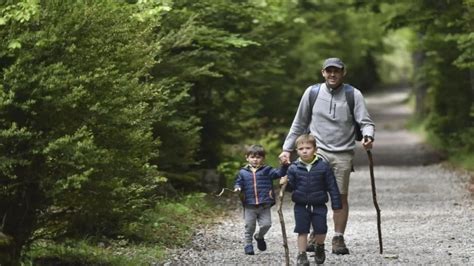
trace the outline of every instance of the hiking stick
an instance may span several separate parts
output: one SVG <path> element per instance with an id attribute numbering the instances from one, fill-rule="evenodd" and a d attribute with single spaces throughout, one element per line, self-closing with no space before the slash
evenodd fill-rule
<path id="1" fill-rule="evenodd" d="M 373 163 L 373 159 L 372 154 L 370 150 L 367 150 L 368 159 L 369 161 L 369 165 L 371 180 L 372 195 L 374 204 L 377 214 L 377 224 L 378 234 L 379 246 L 380 254 L 384 253 L 383 252 L 382 236 L 381 231 L 381 218 L 379 204 L 378 206 L 376 195 L 375 180 L 374 176 Z"/>
<path id="2" fill-rule="evenodd" d="M 277 211 L 279 216 L 281 226 L 283 241 L 283 246 L 285 250 L 285 266 L 289 266 L 289 251 L 287 239 L 286 230 L 283 214 L 282 209 L 284 194 L 285 188 L 286 190 L 287 183 L 286 183 L 281 186 L 279 194 L 278 203 L 278 207 Z"/>

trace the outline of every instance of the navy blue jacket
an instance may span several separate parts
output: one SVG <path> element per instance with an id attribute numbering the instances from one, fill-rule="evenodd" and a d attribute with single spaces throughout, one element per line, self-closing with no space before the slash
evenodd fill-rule
<path id="1" fill-rule="evenodd" d="M 275 205 L 275 198 L 273 188 L 273 180 L 285 176 L 288 168 L 288 166 L 284 166 L 276 169 L 270 166 L 265 165 L 258 168 L 254 174 L 248 165 L 240 169 L 238 174 L 236 177 L 234 188 L 240 188 L 243 195 L 243 205 L 255 205 L 266 204 Z"/>
<path id="2" fill-rule="evenodd" d="M 288 186 L 289 190 L 293 190 L 292 199 L 296 204 L 313 205 L 325 205 L 328 201 L 328 193 L 329 193 L 333 210 L 342 209 L 342 204 L 340 194 L 335 177 L 328 163 L 319 158 L 312 166 L 309 172 L 304 164 L 300 161 L 296 161 L 291 164 L 288 170 L 288 180 L 289 178 Z"/>

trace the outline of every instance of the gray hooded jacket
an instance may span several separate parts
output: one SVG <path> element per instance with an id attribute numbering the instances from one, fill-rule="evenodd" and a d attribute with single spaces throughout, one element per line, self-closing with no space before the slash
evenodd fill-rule
<path id="1" fill-rule="evenodd" d="M 309 98 L 310 91 L 310 87 L 306 89 L 300 101 L 298 109 L 287 137 L 283 146 L 283 151 L 292 151 L 297 137 L 305 133 L 309 126 L 310 134 L 316 138 L 318 148 L 329 151 L 334 152 L 352 151 L 355 147 L 355 139 L 353 119 L 345 95 L 345 91 L 341 86 L 335 90 L 328 88 L 324 82 L 321 86 L 317 99 L 311 110 Z M 358 89 L 354 88 L 354 112 L 355 120 L 359 123 L 363 136 L 369 136 L 374 138 L 375 126 L 369 115 L 364 99 L 361 93 Z"/>

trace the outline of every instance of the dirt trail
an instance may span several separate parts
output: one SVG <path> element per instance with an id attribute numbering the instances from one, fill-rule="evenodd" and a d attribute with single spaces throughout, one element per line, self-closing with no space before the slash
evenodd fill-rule
<path id="1" fill-rule="evenodd" d="M 367 96 L 366 101 L 371 115 L 376 125 L 376 140 L 373 154 L 377 165 L 394 166 L 412 166 L 427 165 L 439 162 L 442 156 L 424 143 L 421 137 L 405 129 L 407 121 L 412 112 L 409 107 L 405 104 L 408 96 L 408 89 L 401 88 L 397 90 L 390 90 Z M 364 150 L 359 147 L 356 151 L 356 155 L 354 164 L 357 166 L 367 164 L 367 157 Z"/>
<path id="2" fill-rule="evenodd" d="M 369 172 L 367 165 L 367 156 L 364 150 L 357 148 L 355 164 L 356 172 L 352 175 L 349 194 L 350 210 L 349 221 L 345 236 L 351 254 L 344 256 L 330 255 L 333 223 L 332 219 L 328 219 L 329 232 L 326 241 L 326 264 L 401 264 L 405 265 L 422 264 L 443 264 L 474 265 L 474 209 L 472 199 L 465 187 L 468 182 L 468 176 L 445 169 L 439 163 L 441 156 L 425 145 L 420 137 L 405 130 L 404 125 L 411 113 L 404 103 L 408 95 L 407 90 L 392 90 L 368 96 L 366 100 L 377 128 L 375 145 L 373 150 L 378 201 L 382 215 L 382 230 L 384 249 L 384 254 L 379 254 L 377 234 L 376 214 L 372 201 Z M 268 250 L 263 252 L 256 250 L 256 256 L 245 256 L 243 250 L 243 232 L 244 228 L 241 208 L 235 199 L 236 210 L 228 217 L 205 229 L 198 232 L 190 245 L 185 248 L 171 251 L 171 256 L 166 265 L 184 264 L 221 265 L 284 265 L 284 250 L 282 246 L 282 235 L 276 208 L 273 208 L 273 226 L 267 236 Z M 296 234 L 293 233 L 294 221 L 290 194 L 286 194 L 284 213 L 290 250 L 291 265 L 296 265 Z M 316 265 L 311 258 L 311 265 Z M 332 216 L 331 210 L 327 217 Z"/>

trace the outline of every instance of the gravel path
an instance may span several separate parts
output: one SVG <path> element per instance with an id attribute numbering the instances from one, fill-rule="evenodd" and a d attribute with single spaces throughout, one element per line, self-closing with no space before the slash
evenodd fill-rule
<path id="1" fill-rule="evenodd" d="M 440 264 L 474 265 L 474 213 L 473 198 L 465 188 L 469 178 L 466 174 L 462 174 L 443 168 L 439 162 L 441 156 L 425 145 L 419 137 L 403 129 L 404 124 L 411 111 L 403 103 L 407 96 L 407 91 L 392 92 L 368 96 L 367 102 L 377 126 L 376 141 L 373 151 L 378 202 L 381 210 L 384 254 L 379 254 L 377 233 L 376 214 L 372 201 L 370 182 L 370 176 L 367 165 L 367 156 L 363 150 L 356 150 L 355 172 L 351 177 L 349 200 L 350 204 L 350 214 L 348 226 L 345 233 L 346 243 L 351 251 L 351 255 L 339 256 L 330 254 L 333 223 L 332 219 L 328 219 L 329 232 L 326 241 L 326 264 L 384 264 L 400 264 L 404 265 L 423 264 Z M 170 258 L 164 265 L 284 265 L 285 261 L 281 229 L 275 206 L 272 211 L 273 225 L 266 237 L 268 249 L 262 253 L 256 249 L 256 256 L 243 255 L 243 226 L 242 211 L 239 201 L 232 202 L 235 209 L 227 217 L 197 232 L 192 242 L 184 249 L 170 250 Z M 296 235 L 293 231 L 294 223 L 290 193 L 285 193 L 284 214 L 290 251 L 290 265 L 296 265 Z M 310 259 L 311 265 L 315 265 L 314 260 Z M 333 216 L 330 210 L 328 217 Z"/>

